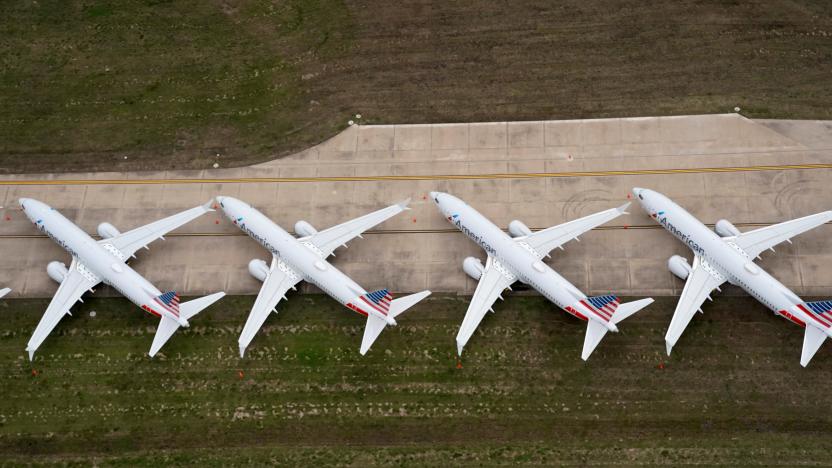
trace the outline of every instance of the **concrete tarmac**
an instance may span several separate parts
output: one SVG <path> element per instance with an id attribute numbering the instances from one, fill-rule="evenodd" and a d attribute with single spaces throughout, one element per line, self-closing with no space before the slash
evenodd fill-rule
<path id="1" fill-rule="evenodd" d="M 410 197 L 412 209 L 379 226 L 377 231 L 338 250 L 332 262 L 369 290 L 384 287 L 400 293 L 428 288 L 436 292 L 472 293 L 476 284 L 462 272 L 461 263 L 467 255 L 484 259 L 483 252 L 449 225 L 425 196 L 432 190 L 448 191 L 464 199 L 502 227 L 517 218 L 536 230 L 625 203 L 631 186 L 649 187 L 670 196 L 707 224 L 725 218 L 737 224 L 771 224 L 832 208 L 832 192 L 828 180 L 832 159 L 832 133 L 829 121 L 753 121 L 736 114 L 534 122 L 369 126 L 353 126 L 326 142 L 292 156 L 253 167 L 199 171 L 0 176 L 0 286 L 12 286 L 14 297 L 50 297 L 58 287 L 44 272 L 49 260 L 70 261 L 68 254 L 38 232 L 17 208 L 17 198 L 30 197 L 47 202 L 90 233 L 104 220 L 125 231 L 225 194 L 247 200 L 289 231 L 300 218 L 321 229 Z M 550 264 L 587 294 L 658 295 L 678 294 L 683 286 L 665 267 L 671 254 L 691 256 L 678 241 L 659 228 L 634 203 L 631 212 L 553 253 Z M 139 253 L 131 264 L 161 289 L 193 296 L 223 289 L 230 294 L 255 294 L 261 285 L 245 270 L 250 258 L 267 258 L 266 251 L 216 213 L 206 215 Z M 832 296 L 832 226 L 822 226 L 763 256 L 760 264 L 800 295 Z M 101 287 L 96 295 L 116 294 Z"/>

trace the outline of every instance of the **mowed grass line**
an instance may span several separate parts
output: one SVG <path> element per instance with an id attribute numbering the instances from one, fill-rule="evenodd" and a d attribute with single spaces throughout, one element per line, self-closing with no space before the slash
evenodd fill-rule
<path id="1" fill-rule="evenodd" d="M 737 105 L 750 117 L 831 119 L 832 110 L 832 11 L 825 0 L 772 0 L 763 7 L 753 2 L 707 2 L 701 1 L 588 3 L 583 0 L 488 2 L 326 0 L 248 1 L 110 1 L 44 0 L 36 2 L 2 2 L 5 20 L 0 25 L 0 172 L 52 172 L 56 171 L 207 168 L 217 161 L 222 167 L 246 165 L 298 151 L 337 133 L 359 112 L 361 123 L 424 123 L 585 118 L 731 112 Z"/>
<path id="2" fill-rule="evenodd" d="M 806 370 L 798 364 L 803 331 L 778 318 L 750 298 L 721 295 L 698 315 L 669 358 L 665 356 L 663 338 L 676 298 L 663 298 L 622 325 L 620 334 L 608 336 L 586 364 L 579 359 L 585 326 L 539 297 L 516 294 L 496 306 L 469 343 L 458 369 L 453 340 L 468 303 L 467 297 L 433 296 L 403 316 L 398 327 L 385 331 L 367 357 L 357 354 L 364 321 L 325 296 L 294 294 L 258 334 L 244 359 L 238 357 L 236 342 L 253 297 L 228 297 L 192 321 L 192 329 L 180 331 L 153 361 L 146 357 L 156 322 L 125 300 L 90 298 L 61 323 L 30 364 L 24 355 L 25 344 L 48 300 L 16 300 L 0 303 L 4 326 L 0 341 L 0 454 L 5 460 L 42 463 L 98 460 L 114 463 L 151 465 L 161 459 L 180 464 L 208 464 L 286 462 L 447 464 L 591 462 L 612 463 L 705 462 L 711 464 L 824 462 L 827 453 L 819 448 L 832 427 L 822 408 L 831 403 L 822 391 L 832 375 L 832 353 L 823 348 Z"/>
<path id="3" fill-rule="evenodd" d="M 216 161 L 223 165 L 264 157 L 287 149 L 308 146 L 339 130 L 333 119 L 321 119 L 309 109 L 315 105 L 304 82 L 305 63 L 343 54 L 353 27 L 345 6 L 337 0 L 295 0 L 283 2 L 155 1 L 91 2 L 47 0 L 39 2 L 3 2 L 7 21 L 0 23 L 0 47 L 0 96 L 5 110 L 0 118 L 0 170 L 59 171 L 65 170 L 158 169 L 185 167 L 208 167 Z"/>

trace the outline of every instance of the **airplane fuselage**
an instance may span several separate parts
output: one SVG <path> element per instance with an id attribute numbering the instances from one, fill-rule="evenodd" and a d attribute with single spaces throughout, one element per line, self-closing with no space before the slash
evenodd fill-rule
<path id="1" fill-rule="evenodd" d="M 295 237 L 283 229 L 266 216 L 245 202 L 229 197 L 222 197 L 222 208 L 227 217 L 239 228 L 277 257 L 292 274 L 297 273 L 304 280 L 314 285 L 349 309 L 365 316 L 372 314 L 382 318 L 390 324 L 395 324 L 393 317 L 378 311 L 363 303 L 360 297 L 368 292 L 349 277 L 328 262 L 321 251 L 313 243 Z"/>
<path id="2" fill-rule="evenodd" d="M 498 262 L 498 267 L 506 270 L 518 280 L 530 286 L 559 307 L 578 318 L 585 320 L 598 313 L 586 304 L 587 296 L 576 287 L 543 262 L 536 251 L 521 239 L 515 239 L 511 237 L 475 209 L 460 199 L 446 193 L 442 193 L 434 200 L 448 221 L 479 246 Z M 606 320 L 598 320 L 613 331 L 616 326 Z"/>
<path id="3" fill-rule="evenodd" d="M 158 317 L 167 316 L 185 326 L 189 326 L 186 320 L 156 304 L 155 298 L 163 294 L 145 278 L 125 263 L 124 255 L 110 244 L 98 242 L 56 210 L 41 202 L 31 199 L 22 199 L 21 206 L 26 215 L 38 229 L 78 260 L 77 269 L 83 276 L 95 283 L 99 281 L 111 286 L 132 302 L 147 312 Z"/>
<path id="4" fill-rule="evenodd" d="M 722 238 L 679 205 L 660 193 L 645 189 L 637 189 L 636 196 L 641 204 L 652 218 L 704 260 L 703 266 L 710 269 L 730 283 L 739 287 L 777 314 L 803 327 L 807 321 L 818 320 L 813 315 L 805 313 L 797 306 L 803 303 L 802 299 L 764 270 L 754 263 L 753 259 L 729 238 Z M 828 326 L 823 328 L 829 334 Z"/>

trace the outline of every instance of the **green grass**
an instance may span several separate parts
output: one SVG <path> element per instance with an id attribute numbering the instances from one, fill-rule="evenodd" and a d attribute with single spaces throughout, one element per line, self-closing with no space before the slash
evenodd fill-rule
<path id="1" fill-rule="evenodd" d="M 664 298 L 623 324 L 621 334 L 608 336 L 586 364 L 579 359 L 585 326 L 539 297 L 516 295 L 499 304 L 473 337 L 458 368 L 453 339 L 466 308 L 467 297 L 433 296 L 403 316 L 398 327 L 384 332 L 367 356 L 357 354 L 364 321 L 325 296 L 293 295 L 257 335 L 244 360 L 237 356 L 236 342 L 253 297 L 228 297 L 192 321 L 192 328 L 178 333 L 154 360 L 146 358 L 156 321 L 122 299 L 88 299 L 58 326 L 29 364 L 23 347 L 48 301 L 14 300 L 0 304 L 3 323 L 0 347 L 0 458 L 10 462 L 139 464 L 156 465 L 160 459 L 175 464 L 431 464 L 620 464 L 691 463 L 718 464 L 822 464 L 829 461 L 823 443 L 832 427 L 824 410 L 831 401 L 824 391 L 832 374 L 832 354 L 823 348 L 806 370 L 798 365 L 803 333 L 747 297 L 720 297 L 695 319 L 669 358 L 665 356 L 663 338 L 676 298 Z"/>
<path id="2" fill-rule="evenodd" d="M 290 134 L 294 146 L 311 144 L 339 129 L 332 121 L 312 122 L 303 119 L 309 106 L 302 75 L 304 66 L 344 52 L 352 26 L 344 5 L 337 1 L 237 2 L 163 1 L 88 2 L 48 0 L 37 2 L 3 2 L 6 21 L 0 22 L 0 65 L 0 98 L 4 104 L 4 115 L 0 127 L 0 148 L 3 168 L 26 167 L 43 170 L 43 162 L 72 170 L 72 164 L 104 170 L 116 165 L 146 169 L 210 166 L 220 153 L 219 163 L 243 155 L 267 155 L 279 150 Z"/>
<path id="3" fill-rule="evenodd" d="M 568 0 L 547 4 L 531 0 L 508 2 L 463 2 L 413 1 L 365 3 L 359 0 L 215 1 L 103 0 L 47 0 L 0 2 L 5 18 L 0 25 L 0 172 L 208 168 L 216 161 L 224 167 L 260 162 L 303 149 L 336 133 L 358 112 L 366 123 L 415 123 L 608 117 L 728 112 L 738 105 L 751 117 L 832 119 L 832 41 L 832 11 L 825 0 L 774 0 L 766 3 L 689 0 L 670 2 L 627 1 L 592 3 Z"/>

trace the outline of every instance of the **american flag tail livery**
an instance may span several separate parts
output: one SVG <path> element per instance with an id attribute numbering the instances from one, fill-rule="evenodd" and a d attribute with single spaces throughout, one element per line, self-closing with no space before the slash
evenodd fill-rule
<path id="1" fill-rule="evenodd" d="M 423 291 L 419 293 L 413 294 L 393 300 L 387 289 L 383 289 L 369 293 L 360 296 L 362 303 L 367 302 L 366 307 L 371 307 L 383 314 L 384 319 L 374 314 L 368 314 L 365 330 L 361 345 L 360 352 L 363 355 L 367 352 L 384 328 L 388 325 L 396 325 L 394 318 L 402 313 L 429 295 L 431 291 Z"/>
<path id="2" fill-rule="evenodd" d="M 620 303 L 618 297 L 611 295 L 604 295 L 606 296 L 587 297 L 586 302 L 589 306 L 590 310 L 599 318 L 607 322 L 611 320 Z"/>
<path id="3" fill-rule="evenodd" d="M 616 324 L 629 317 L 653 302 L 652 297 L 622 304 L 616 296 L 612 295 L 589 297 L 580 302 L 591 308 L 592 314 L 587 321 L 587 329 L 581 358 L 586 361 L 608 331 L 618 331 Z"/>
<path id="4" fill-rule="evenodd" d="M 173 291 L 169 291 L 153 299 L 162 309 L 172 313 L 174 316 L 179 317 L 180 307 L 180 299 L 177 293 Z"/>
<path id="5" fill-rule="evenodd" d="M 386 316 L 389 312 L 391 301 L 394 299 L 387 289 L 383 289 L 364 294 L 359 298 L 364 302 L 360 305 L 365 305 L 381 313 Z"/>
<path id="6" fill-rule="evenodd" d="M 796 306 L 809 316 L 813 320 L 814 324 L 823 328 L 828 328 L 832 327 L 832 301 L 817 301 L 813 302 L 807 302 Z"/>

